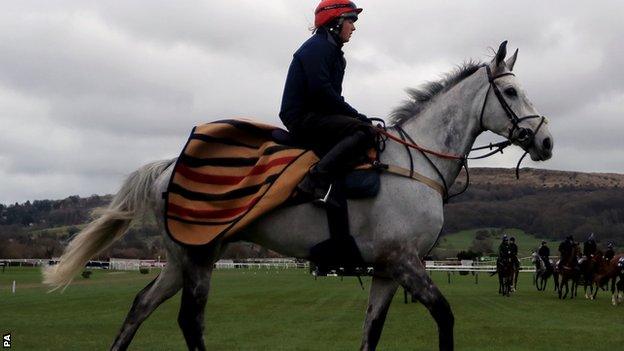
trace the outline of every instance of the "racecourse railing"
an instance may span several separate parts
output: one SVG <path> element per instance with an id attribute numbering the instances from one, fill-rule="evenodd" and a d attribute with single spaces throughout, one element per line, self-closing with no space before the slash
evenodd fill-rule
<path id="1" fill-rule="evenodd" d="M 496 265 L 480 265 L 476 266 L 472 265 L 437 265 L 435 266 L 427 266 L 424 268 L 428 271 L 439 271 L 456 272 L 454 271 L 463 272 L 487 272 L 491 273 L 496 271 Z M 535 266 L 520 266 L 519 272 L 526 272 L 531 273 L 535 272 Z"/>
<path id="2" fill-rule="evenodd" d="M 278 259 L 257 259 L 235 260 L 220 260 L 215 263 L 215 268 L 220 269 L 260 269 L 264 268 L 268 269 L 309 268 L 309 262 L 297 260 L 290 258 L 280 258 Z M 491 273 L 496 271 L 496 263 L 492 261 L 483 262 L 466 260 L 458 261 L 446 260 L 448 261 L 425 261 L 425 269 L 431 272 L 436 271 L 459 272 L 487 272 Z M 152 260 L 126 260 L 112 259 L 109 261 L 89 261 L 87 268 L 96 268 L 130 270 L 137 270 L 141 267 L 145 267 L 162 268 L 167 262 Z M 0 266 L 38 266 L 56 263 L 58 259 L 33 259 L 0 259 Z M 529 258 L 521 258 L 520 272 L 526 272 L 530 273 L 535 272 L 535 268 L 532 264 L 527 265 L 526 262 Z"/>

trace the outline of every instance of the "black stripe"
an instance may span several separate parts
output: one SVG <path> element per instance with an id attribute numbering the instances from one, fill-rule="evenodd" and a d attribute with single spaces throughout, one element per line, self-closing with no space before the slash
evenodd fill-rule
<path id="1" fill-rule="evenodd" d="M 206 142 L 219 143 L 227 145 L 238 146 L 254 149 L 258 149 L 260 146 L 249 145 L 233 139 L 227 138 L 223 138 L 213 137 L 208 135 L 202 134 L 197 134 L 193 133 L 190 138 L 192 139 L 199 140 Z"/>
<path id="2" fill-rule="evenodd" d="M 232 200 L 257 193 L 264 185 L 272 183 L 278 178 L 279 174 L 274 174 L 269 176 L 261 183 L 254 185 L 233 190 L 225 193 L 217 194 L 197 192 L 189 190 L 175 183 L 171 184 L 168 190 L 171 193 L 177 194 L 187 199 L 195 201 L 209 201 Z"/>
<path id="3" fill-rule="evenodd" d="M 232 157 L 210 158 L 198 158 L 183 154 L 180 157 L 182 163 L 189 167 L 215 166 L 230 167 L 238 167 L 255 166 L 260 157 L 251 157 L 247 158 L 241 157 Z M 293 149 L 293 147 L 282 145 L 275 145 L 265 149 L 261 155 L 262 156 L 272 155 L 281 151 Z"/>
<path id="4" fill-rule="evenodd" d="M 258 160 L 258 157 L 248 158 L 198 158 L 182 154 L 180 157 L 180 162 L 189 167 L 215 166 L 232 167 L 241 167 L 252 166 L 256 164 Z"/>
<path id="5" fill-rule="evenodd" d="M 261 128 L 257 126 L 252 123 L 239 120 L 230 119 L 226 120 L 220 120 L 213 123 L 221 123 L 228 124 L 238 129 L 252 134 L 253 135 L 258 135 L 267 138 L 272 139 L 272 130 Z M 274 129 L 278 129 L 277 127 Z"/>
<path id="6" fill-rule="evenodd" d="M 190 220 L 178 217 L 177 216 L 167 215 L 167 219 L 169 219 L 185 223 L 197 225 L 204 225 L 208 226 L 213 225 L 220 225 L 229 224 L 238 219 L 246 214 L 246 212 L 241 215 L 230 220 L 221 222 L 203 221 L 205 222 L 199 221 Z"/>

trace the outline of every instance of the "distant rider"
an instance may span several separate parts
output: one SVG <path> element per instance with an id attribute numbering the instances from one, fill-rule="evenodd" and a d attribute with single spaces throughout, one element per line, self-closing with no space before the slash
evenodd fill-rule
<path id="1" fill-rule="evenodd" d="M 552 269 L 549 256 L 550 256 L 550 250 L 548 246 L 546 241 L 542 241 L 540 247 L 538 251 L 538 254 L 544 263 L 547 269 L 550 270 Z"/>
<path id="2" fill-rule="evenodd" d="M 499 258 L 498 257 L 499 262 L 503 262 L 503 260 L 508 260 L 511 256 L 511 249 L 509 243 L 509 241 L 507 235 L 503 235 L 502 241 L 500 245 L 499 246 L 498 254 Z"/>
<path id="3" fill-rule="evenodd" d="M 615 255 L 613 242 L 609 242 L 607 249 L 605 253 L 604 257 L 607 262 L 611 260 Z"/>
<path id="4" fill-rule="evenodd" d="M 588 259 L 592 258 L 595 254 L 597 250 L 597 245 L 594 237 L 594 233 L 590 233 L 589 237 L 587 239 L 584 243 L 583 248 L 583 255 Z"/>
<path id="5" fill-rule="evenodd" d="M 574 251 L 574 243 L 573 236 L 569 235 L 559 246 L 558 250 L 560 255 L 560 259 L 559 261 L 558 268 L 561 269 L 563 265 L 564 258 L 565 258 Z"/>
<path id="6" fill-rule="evenodd" d="M 512 237 L 508 240 L 510 241 L 509 245 L 510 257 L 516 269 L 519 269 L 520 265 L 520 263 L 518 257 L 517 258 L 518 252 L 518 247 L 515 242 L 515 237 Z"/>

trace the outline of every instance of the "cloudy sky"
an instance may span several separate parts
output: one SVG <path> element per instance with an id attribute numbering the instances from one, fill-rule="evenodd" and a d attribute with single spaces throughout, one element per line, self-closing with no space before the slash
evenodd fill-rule
<path id="1" fill-rule="evenodd" d="M 279 125 L 278 112 L 286 72 L 293 52 L 310 34 L 316 0 L 139 1 L 19 1 L 4 2 L 0 17 L 0 203 L 81 195 L 114 193 L 125 175 L 147 162 L 177 156 L 193 125 L 216 119 L 245 116 Z M 541 113 L 549 116 L 555 141 L 554 158 L 546 163 L 525 162 L 525 166 L 578 171 L 624 173 L 624 68 L 623 1 L 468 1 L 360 0 L 357 4 L 364 8 L 352 40 L 344 49 L 348 63 L 343 92 L 348 102 L 369 116 L 385 116 L 406 97 L 404 89 L 438 77 L 466 59 L 488 60 L 492 48 L 508 38 L 510 50 L 521 49 L 515 70 L 528 95 Z M 521 152 L 515 151 L 472 165 L 513 167 Z"/>

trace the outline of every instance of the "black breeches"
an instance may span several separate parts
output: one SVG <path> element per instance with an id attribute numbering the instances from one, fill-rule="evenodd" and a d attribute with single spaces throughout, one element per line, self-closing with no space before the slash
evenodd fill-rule
<path id="1" fill-rule="evenodd" d="M 352 136 L 359 132 L 363 133 L 362 141 L 358 141 L 356 147 L 362 153 L 374 145 L 374 141 L 375 133 L 371 125 L 353 117 L 344 115 L 321 115 L 309 113 L 289 124 L 287 128 L 294 138 L 301 142 L 304 146 L 313 150 L 321 157 L 325 156 L 326 154 L 347 137 Z"/>

